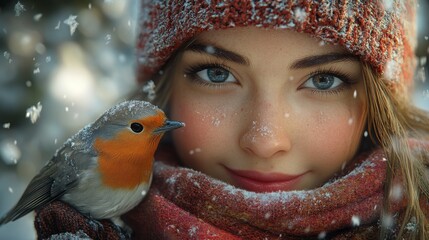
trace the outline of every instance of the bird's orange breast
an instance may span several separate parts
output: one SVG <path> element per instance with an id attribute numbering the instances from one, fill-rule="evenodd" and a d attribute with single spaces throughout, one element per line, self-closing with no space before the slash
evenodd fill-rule
<path id="1" fill-rule="evenodd" d="M 153 161 L 154 153 L 159 142 L 160 136 L 143 135 L 137 138 L 130 133 L 125 131 L 120 133 L 113 139 L 95 139 L 94 146 L 98 153 L 98 162 L 99 170 L 101 174 L 103 183 L 112 188 L 133 189 L 142 183 L 148 183 L 152 172 Z"/>

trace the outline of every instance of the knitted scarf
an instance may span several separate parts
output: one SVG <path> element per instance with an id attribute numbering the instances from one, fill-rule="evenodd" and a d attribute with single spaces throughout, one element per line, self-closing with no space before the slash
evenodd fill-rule
<path id="1" fill-rule="evenodd" d="M 401 188 L 396 189 L 399 194 L 392 203 L 392 215 L 386 216 L 385 221 L 379 221 L 381 210 L 383 194 L 383 185 L 387 160 L 381 150 L 376 150 L 370 153 L 360 154 L 343 172 L 321 187 L 311 190 L 263 193 L 255 193 L 240 189 L 212 178 L 202 173 L 170 163 L 159 161 L 155 162 L 153 188 L 139 206 L 125 216 L 125 221 L 134 231 L 134 236 L 143 236 L 150 239 L 300 239 L 305 238 L 326 239 L 377 239 L 381 225 L 390 227 L 394 233 L 396 222 L 400 221 L 402 210 L 407 202 L 401 193 Z M 407 224 L 407 231 L 412 232 L 415 224 L 411 223 Z M 429 205 L 426 199 L 424 204 L 427 210 Z"/>

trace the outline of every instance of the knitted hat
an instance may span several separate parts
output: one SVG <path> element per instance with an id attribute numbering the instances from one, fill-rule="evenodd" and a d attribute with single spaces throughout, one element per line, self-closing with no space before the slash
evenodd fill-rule
<path id="1" fill-rule="evenodd" d="M 414 51 L 416 44 L 415 18 L 416 6 L 415 0 L 269 0 L 142 0 L 140 19 L 140 25 L 141 31 L 138 37 L 137 52 L 139 61 L 138 76 L 139 81 L 147 80 L 162 67 L 175 50 L 179 48 L 182 44 L 203 31 L 248 26 L 255 26 L 263 28 L 286 29 L 309 34 L 322 40 L 327 43 L 340 45 L 370 64 L 378 73 L 395 83 L 412 83 L 415 64 Z"/>

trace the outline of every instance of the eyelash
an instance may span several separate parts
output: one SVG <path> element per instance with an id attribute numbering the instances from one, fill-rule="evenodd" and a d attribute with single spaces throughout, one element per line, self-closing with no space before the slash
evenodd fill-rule
<path id="1" fill-rule="evenodd" d="M 184 71 L 185 75 L 193 82 L 204 86 L 219 88 L 223 87 L 226 83 L 211 83 L 207 81 L 200 80 L 199 76 L 196 74 L 199 72 L 206 69 L 211 68 L 220 68 L 224 69 L 228 71 L 234 76 L 231 72 L 231 68 L 223 64 L 218 63 L 214 62 L 208 62 L 206 63 L 202 63 L 187 67 Z"/>
<path id="2" fill-rule="evenodd" d="M 317 94 L 325 96 L 333 95 L 337 95 L 341 93 L 345 89 L 350 86 L 357 82 L 352 80 L 352 76 L 349 74 L 343 72 L 336 68 L 332 67 L 327 69 L 318 69 L 310 73 L 305 77 L 306 81 L 318 75 L 331 75 L 340 79 L 342 82 L 340 86 L 334 89 L 328 90 L 322 90 L 312 89 L 310 90 L 313 94 Z M 198 72 L 209 68 L 222 68 L 228 71 L 232 74 L 230 67 L 226 66 L 226 65 L 214 62 L 208 62 L 206 63 L 202 63 L 187 67 L 184 71 L 185 75 L 189 77 L 192 82 L 205 86 L 218 88 L 222 88 L 225 84 L 219 83 L 214 84 L 207 81 L 203 81 L 199 79 Z"/>
<path id="3" fill-rule="evenodd" d="M 328 90 L 321 90 L 313 89 L 309 90 L 314 94 L 317 94 L 325 96 L 333 95 L 337 95 L 339 94 L 345 89 L 357 82 L 351 79 L 353 79 L 351 75 L 343 72 L 335 68 L 331 67 L 331 68 L 324 70 L 326 69 L 318 69 L 312 72 L 306 76 L 306 80 L 304 83 L 308 81 L 310 79 L 318 75 L 331 75 L 341 80 L 342 82 L 340 86 L 334 89 Z"/>

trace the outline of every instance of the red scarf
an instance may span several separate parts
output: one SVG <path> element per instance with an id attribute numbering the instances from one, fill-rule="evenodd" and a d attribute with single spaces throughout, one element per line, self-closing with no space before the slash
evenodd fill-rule
<path id="1" fill-rule="evenodd" d="M 312 190 L 264 193 L 255 193 L 240 189 L 193 170 L 157 161 L 155 165 L 153 184 L 150 192 L 140 205 L 125 216 L 126 223 L 134 230 L 135 238 L 154 239 L 300 239 L 307 237 L 337 239 L 366 239 L 377 238 L 380 227 L 379 219 L 383 194 L 383 183 L 385 179 L 386 159 L 381 149 L 368 154 L 362 154 L 345 170 L 343 176 L 338 176 L 319 188 Z M 388 222 L 394 222 L 400 220 L 400 214 L 406 203 L 404 197 L 399 197 L 392 205 L 392 215 Z M 413 226 L 411 222 L 407 228 L 412 232 Z M 429 206 L 425 199 L 425 207 Z"/>

